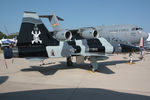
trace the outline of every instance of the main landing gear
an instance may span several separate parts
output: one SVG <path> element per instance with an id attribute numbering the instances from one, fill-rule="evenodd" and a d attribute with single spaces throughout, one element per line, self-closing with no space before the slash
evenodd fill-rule
<path id="1" fill-rule="evenodd" d="M 66 58 L 67 60 L 67 66 L 70 67 L 73 65 L 72 59 L 71 56 Z"/>
<path id="2" fill-rule="evenodd" d="M 92 56 L 93 57 L 89 57 L 88 60 L 89 60 L 91 65 L 90 66 L 92 67 L 92 71 L 90 72 L 94 72 L 97 71 L 97 70 L 99 66 L 97 62 L 97 61 L 96 57 Z M 73 66 L 73 64 L 71 56 L 66 58 L 67 62 L 67 66 L 69 67 Z"/>
<path id="3" fill-rule="evenodd" d="M 92 72 L 94 72 L 98 69 L 99 65 L 98 65 L 96 57 L 92 56 L 94 57 L 90 57 L 89 60 L 91 64 L 92 70 Z"/>

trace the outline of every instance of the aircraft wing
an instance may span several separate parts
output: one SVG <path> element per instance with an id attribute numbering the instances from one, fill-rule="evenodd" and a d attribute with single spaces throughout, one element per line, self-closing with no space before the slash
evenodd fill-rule
<path id="1" fill-rule="evenodd" d="M 82 53 L 84 54 L 78 53 L 74 53 L 71 55 L 76 56 L 106 56 L 106 54 L 95 53 L 91 53 L 87 52 L 88 53 Z"/>
<path id="2" fill-rule="evenodd" d="M 73 34 L 73 36 L 77 34 L 78 34 L 79 29 L 66 29 L 69 31 Z M 55 32 L 56 31 L 49 31 L 50 35 L 53 35 Z"/>
<path id="3" fill-rule="evenodd" d="M 111 54 L 109 55 L 104 54 L 92 53 L 86 53 L 82 54 L 78 53 L 79 54 L 75 53 L 77 54 L 73 54 L 73 56 L 82 56 L 90 58 L 92 57 L 93 59 L 93 57 L 97 59 L 95 60 L 104 60 L 108 59 Z"/>
<path id="4" fill-rule="evenodd" d="M 125 52 L 130 52 L 135 51 L 133 52 L 140 51 L 140 47 L 135 46 L 133 45 L 121 44 L 120 45 L 122 50 L 120 51 Z"/>
<path id="5" fill-rule="evenodd" d="M 99 36 L 98 30 L 94 27 L 83 27 L 85 28 L 71 29 L 64 29 L 66 30 L 70 32 L 71 32 L 72 36 L 72 40 L 76 40 L 75 39 L 77 40 L 82 39 L 87 39 L 98 38 Z M 50 31 L 50 35 L 54 35 L 53 36 L 57 34 L 59 31 L 53 30 L 55 31 Z"/>

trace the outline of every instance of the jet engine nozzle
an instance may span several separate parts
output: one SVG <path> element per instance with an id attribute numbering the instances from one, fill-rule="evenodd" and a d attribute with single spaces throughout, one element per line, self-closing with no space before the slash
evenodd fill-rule
<path id="1" fill-rule="evenodd" d="M 4 58 L 7 59 L 11 59 L 13 57 L 18 57 L 19 56 L 18 49 L 17 47 L 13 48 L 6 48 L 3 50 Z"/>
<path id="2" fill-rule="evenodd" d="M 13 57 L 13 55 L 12 48 L 5 48 L 3 51 L 4 57 L 5 59 L 9 59 Z"/>

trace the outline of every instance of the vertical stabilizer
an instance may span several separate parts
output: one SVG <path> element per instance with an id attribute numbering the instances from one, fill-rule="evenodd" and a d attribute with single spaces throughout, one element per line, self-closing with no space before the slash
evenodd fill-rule
<path id="1" fill-rule="evenodd" d="M 47 55 L 46 46 L 55 46 L 59 45 L 59 41 L 58 41 L 51 36 L 48 31 L 44 24 L 42 22 L 38 15 L 34 12 L 24 12 L 23 18 L 19 34 L 18 39 L 17 45 L 20 58 L 21 57 L 39 57 L 43 56 L 45 57 L 49 56 Z"/>
<path id="2" fill-rule="evenodd" d="M 19 34 L 18 39 L 17 45 L 20 46 L 26 46 L 31 45 L 29 46 L 36 45 L 46 46 L 49 45 L 58 45 L 58 41 L 51 36 L 50 36 L 48 31 L 44 24 L 42 22 L 38 15 L 34 12 L 24 12 L 24 14 L 20 30 Z"/>

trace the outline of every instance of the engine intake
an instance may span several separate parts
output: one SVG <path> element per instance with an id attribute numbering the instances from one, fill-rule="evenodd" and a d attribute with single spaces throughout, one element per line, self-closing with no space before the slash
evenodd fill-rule
<path id="1" fill-rule="evenodd" d="M 82 28 L 79 32 L 80 36 L 87 39 L 96 38 L 100 37 L 99 36 L 99 34 L 97 30 L 92 28 L 86 28 L 88 29 L 83 29 L 82 31 Z"/>
<path id="2" fill-rule="evenodd" d="M 65 40 L 71 40 L 72 36 L 72 33 L 70 31 L 64 30 L 62 31 L 55 32 L 57 33 L 55 35 L 56 39 L 64 41 Z"/>
<path id="3" fill-rule="evenodd" d="M 5 59 L 11 59 L 13 57 L 19 57 L 19 52 L 17 47 L 13 48 L 6 48 L 3 50 L 3 54 Z"/>

